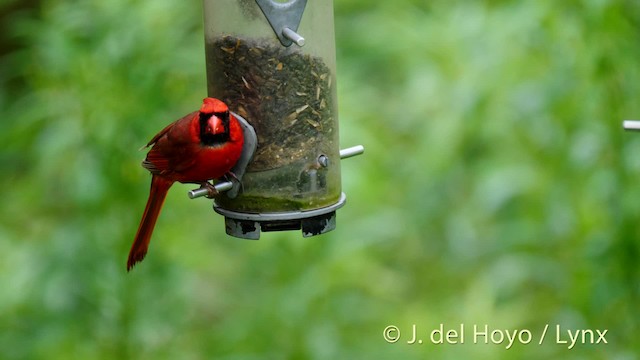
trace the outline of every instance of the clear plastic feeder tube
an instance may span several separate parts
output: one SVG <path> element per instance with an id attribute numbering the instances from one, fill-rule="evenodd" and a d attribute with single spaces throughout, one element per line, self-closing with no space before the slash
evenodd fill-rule
<path id="1" fill-rule="evenodd" d="M 313 211 L 333 206 L 344 200 L 341 191 L 336 82 L 335 40 L 333 14 L 333 2 L 329 0 L 308 0 L 298 27 L 289 29 L 304 38 L 301 47 L 294 42 L 288 46 L 284 45 L 260 7 L 255 0 L 204 0 L 205 35 L 208 95 L 225 101 L 231 110 L 245 118 L 254 128 L 258 138 L 257 149 L 242 179 L 242 190 L 234 199 L 222 194 L 216 199 L 216 207 L 233 212 L 266 214 Z M 269 0 L 280 5 L 287 1 Z"/>

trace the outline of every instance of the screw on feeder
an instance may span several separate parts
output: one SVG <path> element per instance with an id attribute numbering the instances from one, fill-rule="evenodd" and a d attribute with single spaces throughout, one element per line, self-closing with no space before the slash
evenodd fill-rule
<path id="1" fill-rule="evenodd" d="M 364 146 L 360 145 L 355 146 L 340 150 L 340 159 L 346 159 L 355 156 L 360 155 L 364 153 Z M 329 167 L 329 157 L 323 154 L 318 157 L 318 164 L 323 167 Z"/>
<path id="2" fill-rule="evenodd" d="M 318 163 L 321 167 L 325 168 L 329 166 L 329 157 L 323 154 L 319 156 L 317 160 Z"/>

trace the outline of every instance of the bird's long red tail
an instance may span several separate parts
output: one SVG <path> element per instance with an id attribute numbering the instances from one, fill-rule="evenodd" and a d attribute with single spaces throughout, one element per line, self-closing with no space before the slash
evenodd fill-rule
<path id="1" fill-rule="evenodd" d="M 169 189 L 174 181 L 158 176 L 153 175 L 152 179 L 149 197 L 134 241 L 130 251 L 127 263 L 127 272 L 138 262 L 143 260 L 147 252 L 150 240 L 152 234 L 158 217 Z"/>

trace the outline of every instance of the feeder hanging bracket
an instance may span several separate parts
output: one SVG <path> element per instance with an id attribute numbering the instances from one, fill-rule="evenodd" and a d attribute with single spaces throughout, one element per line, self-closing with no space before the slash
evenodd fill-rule
<path id="1" fill-rule="evenodd" d="M 266 17 L 282 45 L 287 47 L 294 43 L 300 46 L 304 45 L 306 39 L 297 33 L 298 28 L 300 23 L 306 6 L 307 0 L 291 0 L 285 3 L 280 3 L 274 0 L 255 0 Z"/>

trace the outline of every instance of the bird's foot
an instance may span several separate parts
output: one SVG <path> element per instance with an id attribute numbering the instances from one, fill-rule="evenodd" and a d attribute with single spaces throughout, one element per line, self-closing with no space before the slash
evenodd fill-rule
<path id="1" fill-rule="evenodd" d="M 235 173 L 234 173 L 230 171 L 229 172 L 225 174 L 225 178 L 230 181 L 232 181 L 228 178 L 231 178 L 237 182 L 239 185 L 240 183 L 240 190 L 244 192 L 244 188 L 242 183 Z"/>
<path id="2" fill-rule="evenodd" d="M 211 199 L 218 195 L 219 193 L 217 189 L 216 189 L 214 185 L 207 181 L 201 183 L 201 188 L 207 190 L 207 194 L 206 197 L 210 199 Z"/>
<path id="3" fill-rule="evenodd" d="M 225 179 L 226 177 L 228 181 L 229 179 L 230 177 L 238 182 L 240 182 L 239 178 L 232 172 L 230 171 L 225 174 Z"/>

